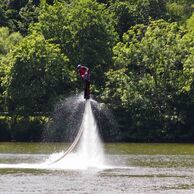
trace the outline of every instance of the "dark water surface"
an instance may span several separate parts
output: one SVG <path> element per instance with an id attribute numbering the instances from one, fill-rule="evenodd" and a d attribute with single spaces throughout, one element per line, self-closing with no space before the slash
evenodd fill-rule
<path id="1" fill-rule="evenodd" d="M 95 194 L 99 193 L 110 194 L 120 194 L 124 193 L 128 194 L 145 193 L 167 193 L 171 194 L 176 193 L 194 193 L 194 144 L 105 144 L 105 153 L 106 163 L 110 168 L 101 169 L 73 170 L 36 169 L 15 168 L 0 168 L 0 194 L 17 194 L 21 193 L 26 194 L 30 193 L 59 194 L 67 193 L 74 194 Z M 61 144 L 19 143 L 0 143 L 0 164 L 36 163 L 40 163 L 45 161 L 51 153 L 61 151 L 67 144 Z"/>

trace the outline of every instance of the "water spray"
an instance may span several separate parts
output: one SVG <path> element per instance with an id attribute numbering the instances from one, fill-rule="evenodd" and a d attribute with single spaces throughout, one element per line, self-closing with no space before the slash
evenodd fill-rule
<path id="1" fill-rule="evenodd" d="M 92 112 L 91 104 L 91 100 L 86 100 L 85 103 L 85 108 L 81 125 L 75 139 L 68 149 L 60 156 L 57 158 L 55 157 L 50 163 L 50 165 L 54 164 L 60 161 L 65 160 L 66 156 L 67 156 L 74 152 L 77 147 L 77 152 L 75 153 L 79 159 L 79 160 L 82 159 L 87 166 L 95 166 L 101 164 L 102 166 L 103 162 L 103 150 L 102 146 L 101 141 L 98 134 L 98 129 L 94 116 Z"/>
<path id="2" fill-rule="evenodd" d="M 54 161 L 51 162 L 51 164 L 57 163 L 58 161 L 62 160 L 65 156 L 73 151 L 79 142 L 80 139 L 82 135 L 84 129 L 83 125 L 83 121 L 79 130 L 75 139 L 68 149 L 63 153 L 63 155 Z M 87 104 L 87 99 L 86 102 Z"/>

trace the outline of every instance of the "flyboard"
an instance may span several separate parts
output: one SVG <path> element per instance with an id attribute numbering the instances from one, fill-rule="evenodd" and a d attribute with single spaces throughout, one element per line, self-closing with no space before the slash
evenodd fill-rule
<path id="1" fill-rule="evenodd" d="M 73 142 L 69 147 L 63 154 L 63 155 L 54 161 L 53 161 L 49 164 L 54 164 L 61 160 L 65 157 L 66 157 L 66 155 L 72 152 L 79 142 L 80 139 L 83 133 L 84 128 L 81 123 L 81 126 L 74 141 Z M 87 102 L 87 98 L 85 102 L 86 104 Z"/>

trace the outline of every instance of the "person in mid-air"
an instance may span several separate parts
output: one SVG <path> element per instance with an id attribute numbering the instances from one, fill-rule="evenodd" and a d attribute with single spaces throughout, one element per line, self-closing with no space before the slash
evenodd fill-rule
<path id="1" fill-rule="evenodd" d="M 90 76 L 91 74 L 89 68 L 87 68 L 87 67 L 80 64 L 77 66 L 77 69 L 80 76 L 84 82 L 85 85 L 84 90 L 84 97 L 86 100 L 90 98 Z"/>

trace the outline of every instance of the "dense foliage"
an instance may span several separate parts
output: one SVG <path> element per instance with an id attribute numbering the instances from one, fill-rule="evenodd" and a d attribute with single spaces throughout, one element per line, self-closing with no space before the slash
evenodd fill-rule
<path id="1" fill-rule="evenodd" d="M 64 90 L 68 91 L 70 84 L 71 79 L 71 75 L 70 70 L 68 66 L 68 61 L 67 57 L 62 54 L 60 50 L 57 46 L 47 42 L 43 36 L 36 33 L 24 38 L 15 50 L 7 55 L 7 59 L 3 61 L 6 66 L 4 74 L 5 76 L 2 80 L 2 85 L 5 89 L 5 98 L 7 102 L 7 105 L 9 112 L 13 112 L 19 114 L 23 114 L 27 115 L 32 114 L 35 112 L 46 112 L 50 110 L 53 102 L 52 98 L 56 99 L 58 95 L 62 94 Z"/>
<path id="2" fill-rule="evenodd" d="M 110 101 L 109 96 L 112 96 L 110 103 L 115 99 L 115 104 L 123 109 L 130 114 L 131 122 L 129 126 L 132 134 L 128 133 L 129 138 L 138 132 L 139 138 L 144 137 L 154 139 L 159 137 L 172 138 L 178 130 L 181 125 L 185 123 L 185 118 L 181 109 L 183 108 L 179 101 L 180 99 L 189 95 L 190 86 L 191 82 L 188 82 L 188 77 L 193 77 L 191 70 L 186 61 L 191 57 L 186 48 L 186 51 L 183 39 L 184 39 L 185 32 L 175 23 L 168 23 L 162 20 L 156 20 L 158 21 L 153 21 L 147 26 L 141 25 L 137 25 L 131 28 L 123 37 L 123 41 L 117 44 L 114 49 L 114 63 L 113 68 L 106 73 L 107 77 L 106 88 L 104 92 L 104 98 Z"/>
<path id="3" fill-rule="evenodd" d="M 59 100 L 82 90 L 82 82 L 76 77 L 76 65 L 81 62 L 90 68 L 92 72 L 92 91 L 96 98 L 105 103 L 113 112 L 118 123 L 117 129 L 102 128 L 102 134 L 106 140 L 112 141 L 116 140 L 123 141 L 194 141 L 194 135 L 193 119 L 194 111 L 194 0 L 188 0 L 72 0 L 9 0 L 0 0 L 0 108 L 1 112 L 0 123 L 0 140 L 16 140 L 25 141 L 40 140 L 44 124 L 48 121 L 48 114 L 53 111 L 54 106 Z"/>

